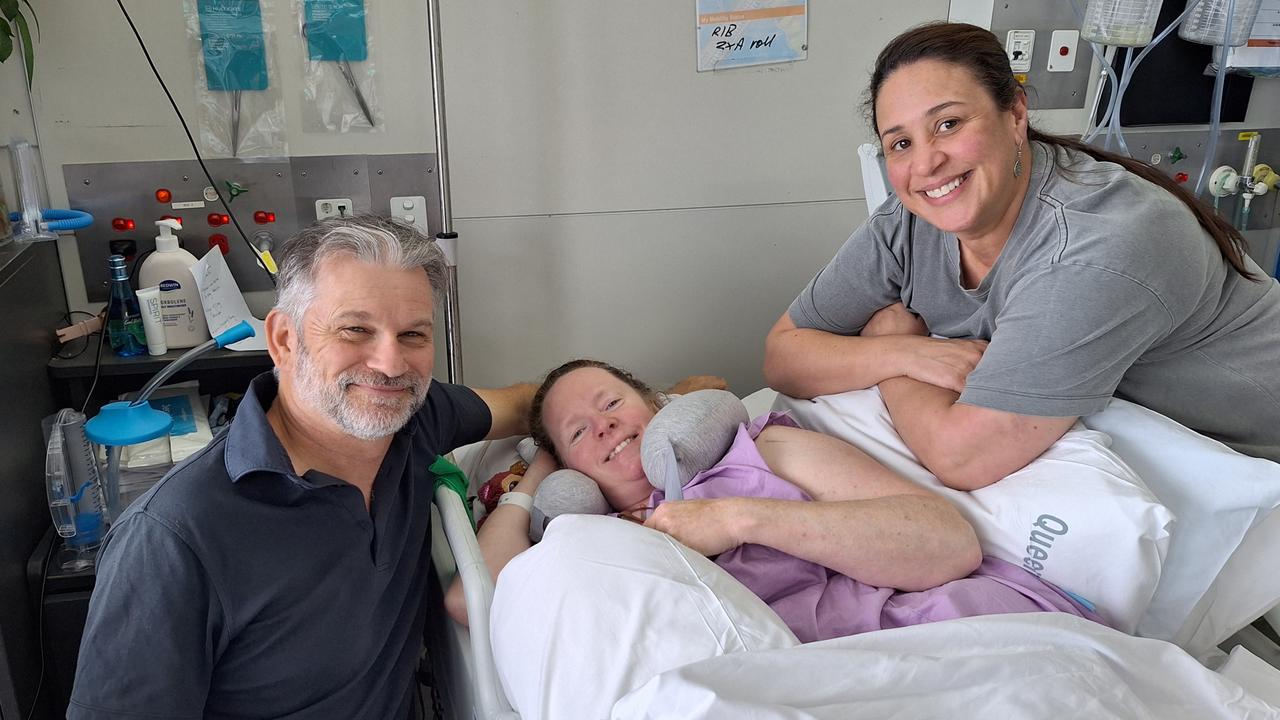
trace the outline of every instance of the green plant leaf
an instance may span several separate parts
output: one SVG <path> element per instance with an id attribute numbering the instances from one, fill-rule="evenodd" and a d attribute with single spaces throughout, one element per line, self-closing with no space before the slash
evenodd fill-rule
<path id="1" fill-rule="evenodd" d="M 37 40 L 40 36 L 40 28 L 38 18 L 30 1 L 31 0 L 23 0 L 23 3 L 27 6 L 30 19 L 35 23 Z"/>
<path id="2" fill-rule="evenodd" d="M 16 20 L 21 44 L 28 88 L 29 91 L 32 86 L 34 67 L 34 49 L 32 40 L 26 20 L 23 16 L 19 15 Z"/>
<path id="3" fill-rule="evenodd" d="M 18 0 L 0 0 L 0 13 L 8 20 L 12 21 L 19 15 L 19 4 Z"/>
<path id="4" fill-rule="evenodd" d="M 0 34 L 0 64 L 8 59 L 12 52 L 13 48 L 13 41 L 11 35 L 11 31 L 6 22 L 0 22 L 0 26 L 3 30 Z"/>

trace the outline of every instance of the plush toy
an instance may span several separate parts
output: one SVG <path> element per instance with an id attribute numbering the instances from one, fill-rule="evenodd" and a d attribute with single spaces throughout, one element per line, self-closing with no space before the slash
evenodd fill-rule
<path id="1" fill-rule="evenodd" d="M 523 460 L 518 460 L 507 469 L 496 474 L 478 488 L 477 497 L 485 508 L 486 516 L 495 509 L 502 494 L 513 489 L 523 477 L 529 465 Z"/>
<path id="2" fill-rule="evenodd" d="M 698 473 L 715 465 L 728 451 L 740 425 L 749 421 L 748 411 L 739 398 L 728 391 L 709 389 L 696 391 L 673 399 L 655 414 L 645 430 L 640 449 L 642 466 L 652 486 L 665 492 L 665 499 L 681 499 L 681 488 Z M 547 524 L 560 514 L 605 514 L 611 509 L 595 482 L 577 470 L 563 469 L 550 474 L 540 484 L 534 495 L 530 534 L 531 541 L 539 541 Z"/>

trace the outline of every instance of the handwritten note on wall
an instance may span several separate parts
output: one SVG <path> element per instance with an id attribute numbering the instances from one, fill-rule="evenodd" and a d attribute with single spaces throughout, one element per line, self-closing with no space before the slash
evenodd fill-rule
<path id="1" fill-rule="evenodd" d="M 807 58 L 807 0 L 697 0 L 698 72 L 765 64 L 797 61 Z"/>

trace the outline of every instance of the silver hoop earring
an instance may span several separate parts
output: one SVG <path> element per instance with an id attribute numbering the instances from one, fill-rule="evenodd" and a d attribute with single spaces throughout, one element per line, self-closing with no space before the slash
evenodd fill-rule
<path id="1" fill-rule="evenodd" d="M 1020 177 L 1023 171 L 1022 154 L 1022 148 L 1021 144 L 1017 144 L 1017 152 L 1015 162 L 1013 166 L 1013 173 L 1014 177 Z"/>

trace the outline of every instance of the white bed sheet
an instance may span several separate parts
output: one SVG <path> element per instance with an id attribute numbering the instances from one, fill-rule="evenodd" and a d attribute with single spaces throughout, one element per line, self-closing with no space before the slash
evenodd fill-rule
<path id="1" fill-rule="evenodd" d="M 1221 718 L 1278 718 L 1280 711 L 1232 679 L 1206 669 L 1181 649 L 1167 642 L 1133 637 L 1069 615 L 1048 613 L 978 617 L 883 631 L 778 650 L 718 656 L 663 673 L 615 703 L 612 716 L 616 719 L 808 718 L 827 719 L 948 717 L 1161 720 Z M 1274 685 L 1278 674 L 1264 665 L 1241 663 L 1241 674 L 1261 673 L 1262 682 Z"/>

